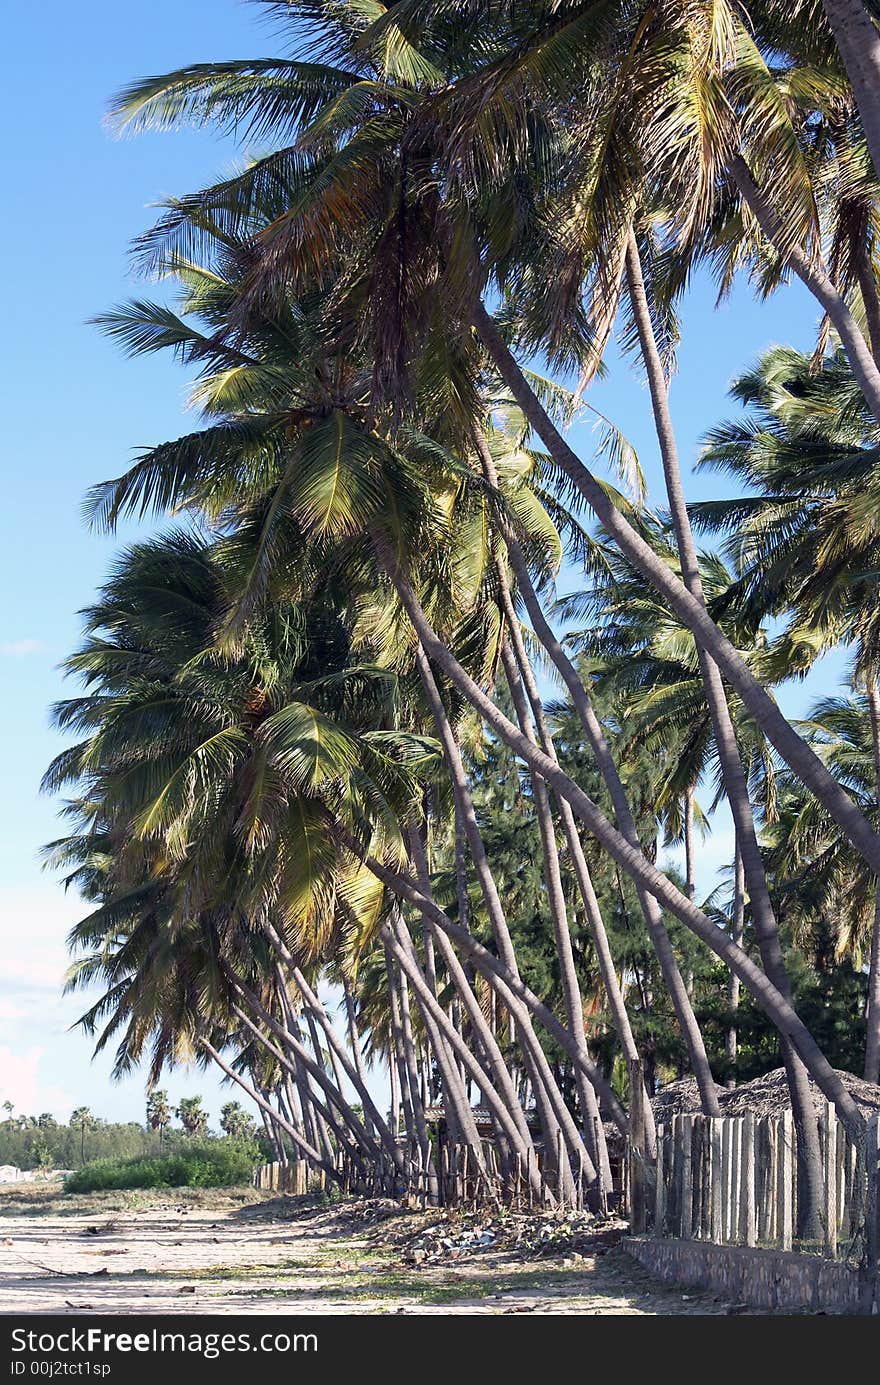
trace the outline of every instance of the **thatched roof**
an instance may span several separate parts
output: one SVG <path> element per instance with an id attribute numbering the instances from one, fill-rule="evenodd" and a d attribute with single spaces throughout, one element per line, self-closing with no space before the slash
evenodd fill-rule
<path id="1" fill-rule="evenodd" d="M 780 1115 L 791 1107 L 784 1069 L 780 1067 L 734 1089 L 717 1089 L 722 1115 L 740 1116 L 750 1112 L 757 1117 Z M 652 1106 L 657 1124 L 668 1123 L 675 1114 L 699 1114 L 701 1108 L 696 1081 L 692 1076 L 669 1084 L 652 1099 Z M 864 1116 L 869 1117 L 880 1111 L 880 1087 L 866 1082 L 850 1073 L 838 1070 L 837 1074 Z M 825 1097 L 811 1080 L 810 1086 L 817 1114 L 824 1108 Z"/>

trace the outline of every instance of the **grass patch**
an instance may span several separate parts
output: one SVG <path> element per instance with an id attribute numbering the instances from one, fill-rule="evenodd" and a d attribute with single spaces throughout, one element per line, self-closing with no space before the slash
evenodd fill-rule
<path id="1" fill-rule="evenodd" d="M 65 1180 L 64 1189 L 67 1194 L 79 1194 L 110 1190 L 230 1187 L 250 1183 L 254 1167 L 252 1155 L 235 1143 L 219 1140 L 208 1143 L 182 1147 L 166 1155 L 142 1156 L 126 1159 L 111 1158 L 92 1161 L 73 1173 Z"/>

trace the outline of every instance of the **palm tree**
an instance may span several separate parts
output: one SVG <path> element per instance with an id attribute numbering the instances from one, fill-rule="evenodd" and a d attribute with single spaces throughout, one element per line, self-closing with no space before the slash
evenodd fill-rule
<path id="1" fill-rule="evenodd" d="M 475 91 L 498 103 L 523 74 L 529 53 L 547 57 L 540 24 L 551 24 L 547 43 L 556 50 L 549 73 L 558 80 L 561 54 L 572 60 L 571 77 L 582 105 L 581 73 L 591 71 L 591 88 L 623 128 L 615 102 L 608 102 L 608 78 L 590 50 L 577 46 L 590 19 L 580 5 L 566 12 L 562 26 L 539 6 L 515 17 L 531 31 L 521 34 L 512 60 L 509 33 L 491 33 L 498 46 L 472 50 L 459 42 L 454 53 L 485 53 L 482 70 L 443 71 L 436 65 L 448 35 L 442 19 L 433 49 L 427 37 L 419 48 L 395 13 L 383 17 L 374 29 L 362 15 L 318 5 L 303 10 L 321 27 L 325 53 L 338 64 L 304 70 L 301 64 L 246 63 L 184 70 L 134 86 L 119 99 L 117 116 L 132 125 L 173 124 L 184 115 L 215 122 L 252 120 L 265 131 L 282 121 L 285 132 L 299 127 L 301 142 L 278 151 L 233 180 L 173 206 L 143 249 L 173 265 L 177 246 L 188 246 L 207 220 L 220 215 L 225 231 L 253 230 L 255 209 L 273 178 L 295 176 L 288 210 L 261 239 L 261 263 L 250 271 L 246 305 L 287 290 L 301 266 L 326 278 L 343 245 L 350 259 L 368 245 L 376 250 L 372 264 L 351 272 L 347 279 L 374 304 L 388 298 L 371 290 L 386 280 L 398 284 L 393 320 L 368 327 L 380 349 L 377 383 L 389 380 L 391 406 L 399 404 L 405 343 L 424 331 L 407 323 L 411 311 L 420 319 L 421 288 L 434 275 L 449 276 L 452 259 L 438 265 L 435 248 L 455 240 L 455 275 L 486 275 L 493 267 L 468 265 L 472 236 L 470 203 L 449 197 L 443 234 L 424 235 L 429 219 L 436 220 L 435 180 L 427 175 L 432 159 L 448 171 L 443 112 L 457 131 L 459 89 L 469 103 L 467 158 L 450 170 L 453 190 L 477 158 L 489 168 L 494 160 L 473 142 L 474 117 L 484 108 Z M 693 594 L 652 552 L 565 443 L 486 312 L 475 302 L 470 315 L 498 370 L 558 464 L 645 577 L 657 585 L 743 699 L 778 749 L 880 869 L 880 845 L 861 815 L 775 706 Z M 637 25 L 638 41 L 619 70 L 619 92 L 626 95 L 633 131 L 639 128 L 634 113 L 645 110 L 686 111 L 693 91 L 685 84 L 670 103 L 643 101 L 634 74 L 652 69 L 639 43 L 669 45 L 669 34 Z M 706 143 L 702 126 L 689 141 L 673 140 L 672 169 L 661 160 L 658 176 L 667 195 L 675 172 L 684 191 L 692 183 L 702 198 L 712 176 L 698 152 Z M 701 82 L 716 56 L 703 16 L 693 28 L 685 11 L 673 23 L 674 42 L 681 45 L 689 78 Z M 510 166 L 497 152 L 486 217 L 509 203 Z M 629 249 L 636 306 L 640 301 L 629 212 L 618 217 L 617 245 Z M 669 475 L 677 471 L 670 428 L 659 420 Z M 643 351 L 656 357 L 643 311 L 638 311 Z M 408 130 L 417 123 L 420 155 L 413 164 Z M 653 361 L 655 413 L 666 408 Z M 662 130 L 639 135 L 663 150 Z M 427 121 L 413 92 L 429 93 Z M 749 840 L 750 866 L 757 879 L 761 866 Z M 407 264 L 394 267 L 393 258 L 405 243 Z M 542 144 L 542 171 L 555 167 Z M 634 210 L 632 189 L 618 204 Z M 404 239 L 396 231 L 402 215 L 408 226 Z M 536 121 L 543 141 L 549 137 L 544 120 Z M 687 521 L 678 505 L 679 528 L 683 536 Z M 736 776 L 731 744 L 727 771 Z M 299 252 L 305 237 L 311 247 L 307 258 Z M 535 147 L 529 136 L 524 143 L 531 157 Z M 716 712 L 725 715 L 715 688 Z M 337 215 L 341 197 L 347 214 Z"/>
<path id="2" fill-rule="evenodd" d="M 159 1132 L 160 1149 L 162 1144 L 166 1127 L 170 1124 L 172 1113 L 165 1090 L 158 1089 L 150 1092 L 147 1099 L 146 1114 L 148 1129 Z"/>
<path id="3" fill-rule="evenodd" d="M 80 1154 L 81 1164 L 85 1164 L 85 1139 L 86 1131 L 94 1129 L 96 1122 L 89 1108 L 82 1106 L 74 1109 L 71 1114 L 70 1123 L 73 1128 L 78 1127 L 80 1132 Z"/>
<path id="4" fill-rule="evenodd" d="M 809 358 L 779 347 L 766 354 L 753 370 L 736 381 L 733 394 L 751 410 L 746 420 L 721 426 L 711 432 L 701 464 L 728 472 L 757 493 L 741 500 L 712 502 L 694 508 L 702 524 L 732 531 L 728 544 L 740 570 L 732 596 L 752 618 L 781 615 L 787 623 L 774 645 L 778 671 L 804 673 L 821 653 L 835 645 L 854 647 L 853 678 L 865 691 L 875 768 L 873 801 L 865 805 L 869 813 L 880 800 L 880 638 L 875 591 L 880 552 L 874 508 L 878 431 L 840 352 L 817 372 Z M 869 979 L 865 1074 L 868 1080 L 880 1079 L 880 889 L 878 885 Z"/>
<path id="5" fill-rule="evenodd" d="M 200 1096 L 182 1098 L 179 1104 L 175 1109 L 175 1114 L 181 1122 L 187 1136 L 194 1139 L 203 1137 L 207 1133 L 208 1125 L 208 1114 L 202 1108 Z"/>

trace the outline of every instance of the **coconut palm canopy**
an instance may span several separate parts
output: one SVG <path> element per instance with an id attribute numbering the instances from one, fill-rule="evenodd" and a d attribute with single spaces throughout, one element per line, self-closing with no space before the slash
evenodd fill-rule
<path id="1" fill-rule="evenodd" d="M 281 1155 L 294 1149 L 332 1177 L 415 1179 L 435 1198 L 441 1169 L 428 1115 L 436 1103 L 488 1186 L 524 1168 L 539 1198 L 601 1202 L 614 1190 L 606 1126 L 626 1132 L 644 1091 L 691 1071 L 706 1115 L 718 1114 L 718 1084 L 784 1067 L 797 1130 L 800 1231 L 816 1232 L 821 1159 L 810 1079 L 858 1138 L 863 1117 L 835 1068 L 880 1078 L 880 702 L 877 691 L 875 498 L 880 398 L 877 209 L 880 97 L 863 72 L 880 39 L 869 19 L 857 65 L 843 4 L 626 3 L 271 3 L 281 27 L 278 53 L 145 78 L 118 95 L 111 116 L 121 130 L 211 126 L 260 151 L 224 180 L 169 202 L 136 247 L 139 264 L 175 290 L 104 311 L 96 323 L 131 356 L 168 352 L 189 368 L 200 427 L 145 449 L 128 470 L 89 492 L 89 521 L 111 531 L 124 515 L 155 516 L 160 532 L 120 555 L 67 665 L 85 689 L 56 708 L 58 726 L 80 738 L 50 766 L 45 787 L 69 794 L 70 834 L 49 849 L 91 908 L 73 933 L 70 985 L 106 988 L 82 1019 L 125 1070 L 149 1053 L 152 1083 L 176 1061 L 214 1062 L 256 1102 Z M 743 274 L 766 300 L 792 274 L 814 295 L 823 321 L 812 359 L 778 347 L 735 385 L 746 415 L 709 433 L 703 465 L 730 475 L 738 494 L 689 507 L 668 402 L 683 293 L 701 264 L 725 291 Z M 613 422 L 598 416 L 595 455 L 577 456 L 564 433 L 588 397 L 613 333 L 645 374 L 666 494 L 647 496 L 638 456 Z M 853 699 L 824 703 L 807 723 L 788 721 L 773 690 L 834 644 L 853 649 Z M 696 836 L 723 802 L 736 828 L 730 888 L 697 900 Z M 861 1012 L 843 1033 L 814 1023 L 818 988 Z M 661 845 L 684 840 L 686 877 L 662 868 Z M 390 1110 L 378 1109 L 366 1064 L 388 1071 Z M 317 996 L 326 980 L 341 988 L 342 1026 Z M 694 527 L 711 530 L 716 550 L 699 550 Z"/>

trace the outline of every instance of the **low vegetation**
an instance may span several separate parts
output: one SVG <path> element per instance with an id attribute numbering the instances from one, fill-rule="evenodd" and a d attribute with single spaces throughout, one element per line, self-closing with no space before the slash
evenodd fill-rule
<path id="1" fill-rule="evenodd" d="M 143 1156 L 125 1159 L 108 1158 L 92 1161 L 68 1176 L 65 1182 L 65 1192 L 78 1194 L 104 1190 L 149 1189 L 179 1187 L 228 1187 L 250 1183 L 253 1170 L 259 1156 L 257 1149 L 234 1141 L 217 1140 L 184 1147 L 163 1155 Z"/>

